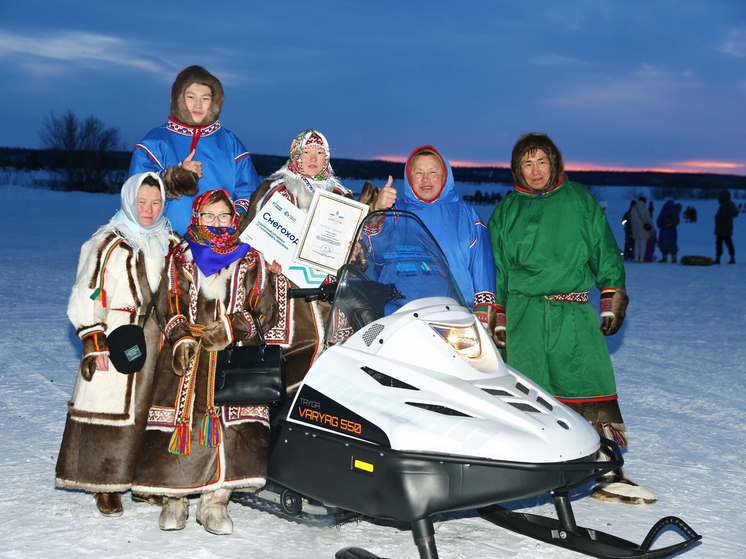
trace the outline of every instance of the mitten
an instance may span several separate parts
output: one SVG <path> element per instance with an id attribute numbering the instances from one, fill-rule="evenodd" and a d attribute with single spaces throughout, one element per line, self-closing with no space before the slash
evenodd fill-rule
<path id="1" fill-rule="evenodd" d="M 206 326 L 201 339 L 203 347 L 208 351 L 220 351 L 229 345 L 233 340 L 233 334 L 230 321 L 228 317 L 222 316 L 219 319 Z"/>
<path id="2" fill-rule="evenodd" d="M 609 336 L 616 334 L 623 324 L 626 314 L 626 309 L 629 303 L 629 299 L 624 289 L 619 289 L 605 288 L 601 290 L 601 301 L 600 305 L 602 322 L 600 326 L 600 329 L 604 335 Z"/>
<path id="3" fill-rule="evenodd" d="M 183 195 L 193 195 L 197 194 L 199 189 L 198 184 L 199 179 L 197 174 L 189 170 L 183 168 L 177 165 L 166 169 L 162 177 L 165 192 L 167 198 L 178 199 Z"/>
<path id="4" fill-rule="evenodd" d="M 377 201 L 379 194 L 379 189 L 373 186 L 370 181 L 366 181 L 364 184 L 358 199 L 359 202 L 372 206 Z"/>
<path id="5" fill-rule="evenodd" d="M 173 369 L 175 374 L 182 376 L 188 369 L 191 361 L 194 359 L 197 354 L 199 346 L 194 339 L 186 337 L 178 341 L 173 350 Z"/>
<path id="6" fill-rule="evenodd" d="M 86 381 L 90 381 L 96 369 L 96 362 L 97 356 L 103 354 L 108 355 L 108 345 L 106 335 L 100 330 L 90 330 L 81 337 L 83 344 L 83 356 L 81 360 L 80 371 L 82 376 Z"/>
<path id="7" fill-rule="evenodd" d="M 80 371 L 82 378 L 87 381 L 91 381 L 93 375 L 96 370 L 96 365 L 97 355 L 88 355 L 81 358 Z"/>

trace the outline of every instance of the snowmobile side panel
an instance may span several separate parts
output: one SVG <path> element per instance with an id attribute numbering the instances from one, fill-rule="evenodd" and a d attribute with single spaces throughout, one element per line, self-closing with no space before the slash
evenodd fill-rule
<path id="1" fill-rule="evenodd" d="M 519 499 L 577 483 L 595 475 L 593 457 L 565 463 L 543 464 L 506 462 L 457 456 L 404 452 L 339 437 L 322 431 L 280 423 L 281 431 L 273 440 L 268 466 L 268 478 L 301 494 L 333 506 L 373 517 L 407 523 L 426 518 L 436 513 L 484 506 L 497 502 Z"/>

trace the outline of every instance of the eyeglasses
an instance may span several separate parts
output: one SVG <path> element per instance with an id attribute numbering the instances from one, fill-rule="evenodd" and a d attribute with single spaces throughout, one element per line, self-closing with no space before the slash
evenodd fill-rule
<path id="1" fill-rule="evenodd" d="M 216 221 L 216 217 L 220 224 L 227 224 L 231 222 L 232 218 L 232 213 L 222 213 L 218 215 L 213 214 L 209 213 L 201 213 L 200 216 L 201 220 L 204 224 L 211 225 Z"/>

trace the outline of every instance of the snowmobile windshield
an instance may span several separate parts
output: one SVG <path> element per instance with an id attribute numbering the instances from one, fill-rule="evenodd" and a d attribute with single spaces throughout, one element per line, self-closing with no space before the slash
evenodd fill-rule
<path id="1" fill-rule="evenodd" d="M 437 242 L 419 218 L 411 212 L 392 210 L 369 213 L 357 232 L 356 242 L 346 264 L 341 267 L 337 275 L 338 285 L 326 332 L 326 340 L 337 344 L 373 321 L 393 313 L 409 302 L 426 297 L 448 297 L 456 300 L 459 305 L 469 308 L 464 299 L 449 269 L 446 258 Z"/>

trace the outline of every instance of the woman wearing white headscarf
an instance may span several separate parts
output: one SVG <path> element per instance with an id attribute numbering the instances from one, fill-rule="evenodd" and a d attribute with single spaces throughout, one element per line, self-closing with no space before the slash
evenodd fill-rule
<path id="1" fill-rule="evenodd" d="M 152 395 L 152 380 L 160 342 L 160 329 L 153 315 L 145 324 L 145 315 L 158 287 L 166 256 L 179 240 L 172 232 L 164 213 L 165 192 L 162 181 L 154 172 L 133 175 L 122 187 L 120 210 L 84 244 L 81 250 L 76 279 L 68 304 L 68 316 L 83 344 L 83 353 L 72 397 L 69 403 L 65 429 L 56 467 L 56 486 L 93 492 L 99 511 L 106 516 L 119 516 L 123 512 L 120 493 L 130 488 L 132 481 Z M 142 369 L 132 374 L 121 374 L 109 359 L 108 337 L 117 327 L 129 324 L 144 325 L 147 356 Z"/>

